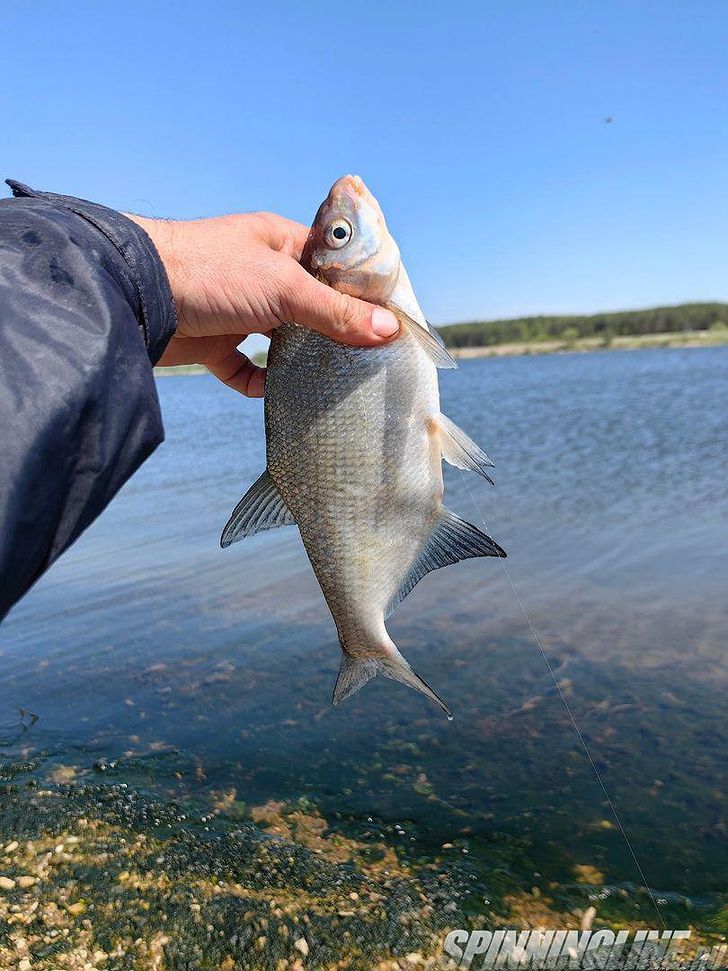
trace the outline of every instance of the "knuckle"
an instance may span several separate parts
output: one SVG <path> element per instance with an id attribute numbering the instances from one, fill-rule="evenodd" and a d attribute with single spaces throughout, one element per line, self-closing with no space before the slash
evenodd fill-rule
<path id="1" fill-rule="evenodd" d="M 360 314 L 356 302 L 347 294 L 337 292 L 336 309 L 336 319 L 339 326 L 346 332 L 351 332 L 359 329 L 360 321 Z"/>
<path id="2" fill-rule="evenodd" d="M 260 235 L 264 236 L 270 248 L 277 252 L 283 251 L 286 243 L 286 235 L 281 224 L 280 218 L 273 213 L 265 211 L 258 211 L 250 214 L 250 216 Z"/>

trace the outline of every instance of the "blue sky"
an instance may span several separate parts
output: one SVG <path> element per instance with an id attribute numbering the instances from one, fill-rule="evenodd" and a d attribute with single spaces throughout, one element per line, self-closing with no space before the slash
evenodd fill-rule
<path id="1" fill-rule="evenodd" d="M 728 297 L 728 4 L 701 0 L 439 3 L 418 2 L 311 3 L 62 3 L 4 1 L 0 43 L 0 143 L 3 173 L 45 189 L 70 193 L 143 214 L 181 218 L 263 208 L 309 223 L 333 179 L 349 171 L 360 174 L 380 200 L 403 254 L 424 310 L 435 323 L 543 312 L 579 312 Z"/>

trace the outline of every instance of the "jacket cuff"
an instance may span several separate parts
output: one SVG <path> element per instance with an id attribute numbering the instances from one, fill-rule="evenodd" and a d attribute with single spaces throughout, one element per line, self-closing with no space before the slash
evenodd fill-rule
<path id="1" fill-rule="evenodd" d="M 141 227 L 118 211 L 78 198 L 34 190 L 14 180 L 7 179 L 7 183 L 15 196 L 43 199 L 74 212 L 94 225 L 115 247 L 124 259 L 134 286 L 134 312 L 142 331 L 149 358 L 153 365 L 158 361 L 177 326 L 176 312 L 166 271 L 157 251 L 149 236 Z"/>

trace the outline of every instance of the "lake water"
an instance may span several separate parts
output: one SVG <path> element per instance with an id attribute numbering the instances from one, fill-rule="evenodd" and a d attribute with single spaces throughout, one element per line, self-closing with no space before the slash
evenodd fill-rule
<path id="1" fill-rule="evenodd" d="M 306 798 L 334 827 L 373 822 L 402 843 L 401 852 L 434 857 L 445 842 L 468 857 L 484 887 L 557 887 L 574 880 L 575 866 L 593 866 L 611 886 L 636 887 L 642 882 L 578 741 L 499 560 L 470 560 L 426 577 L 388 622 L 395 643 L 455 711 L 451 724 L 420 695 L 380 678 L 337 709 L 328 703 L 340 660 L 335 631 L 294 527 L 265 534 L 223 551 L 217 538 L 233 506 L 265 465 L 261 402 L 243 400 L 207 377 L 165 377 L 158 382 L 168 439 L 81 540 L 13 611 L 0 631 L 1 732 L 9 754 L 45 753 L 44 769 L 71 765 L 81 780 L 92 776 L 95 761 L 133 755 L 150 759 L 144 786 L 210 800 L 227 791 L 249 806 Z M 507 568 L 538 633 L 649 883 L 666 905 L 707 906 L 726 885 L 725 722 L 728 549 L 728 347 L 473 360 L 441 376 L 443 410 L 484 446 L 496 463 L 495 489 L 474 476 L 467 479 L 492 535 L 508 552 Z M 446 470 L 446 503 L 472 522 L 478 518 L 460 472 Z M 159 753 L 196 767 L 196 772 L 167 773 Z M 18 706 L 41 715 L 27 731 L 16 725 Z"/>

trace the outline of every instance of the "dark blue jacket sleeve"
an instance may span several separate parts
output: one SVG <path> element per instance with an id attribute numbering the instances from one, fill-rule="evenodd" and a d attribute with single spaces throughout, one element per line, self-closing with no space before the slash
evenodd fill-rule
<path id="1" fill-rule="evenodd" d="M 166 274 L 151 240 L 136 224 L 119 213 L 82 200 L 34 191 L 11 181 L 15 198 L 0 200 L 0 618 L 106 506 L 125 481 L 164 438 L 152 368 L 176 328 L 175 312 Z"/>

